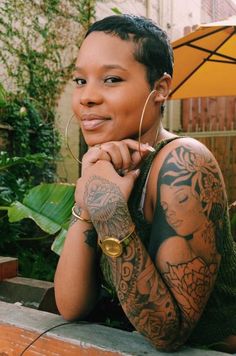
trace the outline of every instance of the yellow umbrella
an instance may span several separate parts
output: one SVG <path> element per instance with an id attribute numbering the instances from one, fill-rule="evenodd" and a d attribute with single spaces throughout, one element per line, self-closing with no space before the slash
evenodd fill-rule
<path id="1" fill-rule="evenodd" d="M 232 96 L 236 95 L 236 16 L 232 16 L 228 20 L 202 25 L 193 32 L 177 40 L 172 43 L 175 61 L 172 91 L 169 99 L 179 99 L 196 97 L 219 96 Z"/>

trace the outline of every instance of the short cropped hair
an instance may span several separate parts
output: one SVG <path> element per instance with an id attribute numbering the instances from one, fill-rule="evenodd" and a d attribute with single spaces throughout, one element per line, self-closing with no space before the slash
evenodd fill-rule
<path id="1" fill-rule="evenodd" d="M 152 89 L 156 80 L 160 79 L 164 73 L 168 73 L 171 77 L 173 74 L 173 51 L 166 32 L 159 27 L 150 20 L 144 17 L 126 14 L 122 15 L 117 15 L 109 16 L 92 24 L 85 36 L 86 38 L 91 32 L 100 31 L 108 34 L 112 34 L 117 36 L 123 40 L 130 40 L 137 44 L 134 54 L 134 59 L 146 66 L 147 76 L 147 80 L 151 88 Z"/>

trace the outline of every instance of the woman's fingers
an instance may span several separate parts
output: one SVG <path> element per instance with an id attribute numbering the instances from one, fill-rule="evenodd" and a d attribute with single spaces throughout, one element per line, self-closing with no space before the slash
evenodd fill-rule
<path id="1" fill-rule="evenodd" d="M 129 168 L 131 164 L 131 153 L 127 145 L 122 141 L 118 141 L 116 142 L 108 142 L 101 145 L 101 150 L 105 151 L 110 156 L 112 164 L 117 171 L 120 170 L 125 170 Z"/>
<path id="2" fill-rule="evenodd" d="M 82 176 L 87 167 L 88 167 L 92 165 L 98 161 L 98 160 L 102 160 L 111 161 L 111 157 L 110 156 L 106 151 L 102 150 L 100 146 L 93 146 L 95 147 L 91 147 L 84 155 L 82 161 Z"/>
<path id="3" fill-rule="evenodd" d="M 137 168 L 140 164 L 142 160 L 143 159 L 151 152 L 155 152 L 155 149 L 147 143 L 145 144 L 141 143 L 140 145 L 139 142 L 129 139 L 124 140 L 124 141 L 127 145 L 131 151 L 131 159 L 132 163 L 130 169 L 131 170 Z"/>
<path id="4" fill-rule="evenodd" d="M 127 139 L 120 141 L 108 142 L 101 145 L 101 149 L 105 151 L 110 155 L 111 161 L 115 169 L 125 171 L 133 169 L 139 164 L 141 160 L 149 154 L 149 153 L 154 151 L 153 147 L 148 144 L 140 144 L 136 141 L 131 139 Z"/>
<path id="5" fill-rule="evenodd" d="M 139 142 L 132 139 L 126 139 L 121 141 L 114 141 L 108 142 L 98 145 L 91 147 L 88 151 L 84 156 L 82 162 L 82 175 L 86 168 L 94 164 L 99 160 L 103 160 L 111 162 L 116 171 L 123 175 L 129 171 L 135 169 L 140 163 L 142 159 L 146 157 L 149 153 L 155 150 L 148 144 L 139 144 Z"/>

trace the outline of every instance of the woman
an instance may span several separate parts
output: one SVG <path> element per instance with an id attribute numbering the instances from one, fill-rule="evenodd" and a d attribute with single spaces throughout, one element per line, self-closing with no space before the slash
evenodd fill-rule
<path id="1" fill-rule="evenodd" d="M 55 289 L 58 308 L 64 318 L 70 320 L 81 319 L 90 314 L 96 304 L 101 284 L 106 283 L 116 294 L 125 314 L 135 329 L 145 336 L 157 349 L 174 350 L 185 344 L 210 346 L 230 352 L 236 352 L 236 274 L 236 253 L 229 227 L 225 189 L 220 169 L 212 154 L 199 142 L 190 138 L 177 137 L 164 129 L 161 122 L 164 103 L 170 93 L 173 62 L 172 50 L 165 33 L 150 21 L 140 17 L 125 15 L 108 17 L 92 25 L 81 46 L 76 64 L 74 79 L 76 86 L 73 97 L 73 110 L 80 123 L 83 134 L 89 148 L 82 161 L 82 175 L 77 182 L 72 220 L 58 265 L 55 277 Z M 103 273 L 102 281 L 99 276 L 100 266 Z"/>

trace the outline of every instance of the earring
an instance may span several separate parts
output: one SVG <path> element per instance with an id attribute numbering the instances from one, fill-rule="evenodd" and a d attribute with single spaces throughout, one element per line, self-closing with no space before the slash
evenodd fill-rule
<path id="1" fill-rule="evenodd" d="M 81 162 L 74 154 L 71 149 L 69 145 L 68 134 L 69 127 L 72 120 L 74 116 L 73 114 L 68 121 L 65 129 L 65 139 L 66 145 L 71 155 L 76 161 L 77 162 L 80 164 L 82 164 L 82 160 Z"/>
<path id="2" fill-rule="evenodd" d="M 140 120 L 139 127 L 138 145 L 139 149 L 139 153 L 142 158 L 141 149 L 141 142 L 142 126 L 143 120 L 146 108 L 147 105 L 150 98 L 153 93 L 157 91 L 156 89 L 155 89 L 151 91 L 148 96 L 143 107 L 143 108 Z M 156 137 L 155 138 L 155 142 L 158 134 L 158 130 L 157 129 Z"/>

